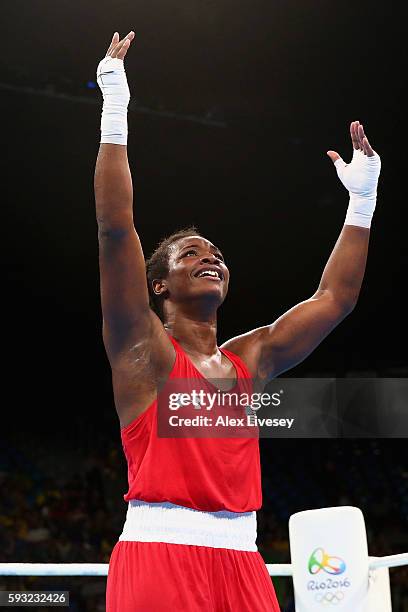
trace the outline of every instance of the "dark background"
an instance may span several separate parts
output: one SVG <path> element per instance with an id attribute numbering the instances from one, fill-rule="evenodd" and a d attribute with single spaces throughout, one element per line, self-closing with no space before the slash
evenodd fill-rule
<path id="1" fill-rule="evenodd" d="M 335 7 L 329 2 L 240 2 L 221 2 L 92 4 L 13 2 L 5 12 L 3 51 L 1 58 L 4 171 L 8 195 L 3 201 L 4 284 L 7 298 L 6 330 L 12 334 L 8 349 L 12 377 L 19 381 L 13 403 L 30 416 L 32 402 L 41 399 L 40 421 L 47 412 L 76 411 L 80 405 L 97 415 L 110 403 L 108 369 L 102 346 L 98 284 L 97 243 L 92 180 L 99 139 L 100 90 L 86 88 L 116 28 L 123 35 L 133 28 L 137 35 L 125 63 L 135 106 L 146 110 L 129 112 L 129 156 L 134 179 L 135 222 L 147 255 L 164 234 L 193 223 L 225 252 L 232 275 L 230 296 L 220 312 L 219 341 L 269 322 L 316 290 L 324 265 L 341 229 L 348 198 L 325 151 L 337 149 L 347 161 L 350 157 L 349 122 L 359 118 L 383 162 L 366 279 L 357 310 L 293 373 L 298 376 L 327 369 L 341 376 L 349 369 L 380 370 L 407 365 L 404 334 L 407 305 L 404 297 L 407 256 L 402 130 L 405 125 L 405 53 L 402 21 L 394 4 L 349 2 Z"/>
<path id="2" fill-rule="evenodd" d="M 232 276 L 230 294 L 220 313 L 219 341 L 276 319 L 283 311 L 313 294 L 344 219 L 348 198 L 325 151 L 332 148 L 350 160 L 349 123 L 360 119 L 383 164 L 366 277 L 358 307 L 304 363 L 293 370 L 293 376 L 361 374 L 398 377 L 407 373 L 406 332 L 407 207 L 404 132 L 406 105 L 406 40 L 403 3 L 245 0 L 239 3 L 226 0 L 123 2 L 31 2 L 18 0 L 8 4 L 2 14 L 2 52 L 0 58 L 0 103 L 2 122 L 2 263 L 4 295 L 3 352 L 6 361 L 1 444 L 27 454 L 34 463 L 47 446 L 51 462 L 60 447 L 77 453 L 78 463 L 95 448 L 102 463 L 105 441 L 120 449 L 119 429 L 113 406 L 109 369 L 102 345 L 96 234 L 93 194 L 93 171 L 98 148 L 101 101 L 99 90 L 92 88 L 96 67 L 116 29 L 124 36 L 131 28 L 137 33 L 125 63 L 133 99 L 129 119 L 129 154 L 135 190 L 135 222 L 147 255 L 163 236 L 192 223 L 224 251 Z M 282 471 L 296 454 L 300 471 L 314 441 L 281 441 L 275 448 L 270 440 L 263 443 L 263 462 L 268 471 L 278 455 Z M 405 491 L 408 468 L 404 440 L 375 443 L 387 470 L 396 455 L 402 467 L 396 482 Z M 308 499 L 307 504 L 341 503 L 347 493 L 347 475 L 335 473 L 339 488 L 330 498 Z M 282 529 L 290 512 L 303 509 L 304 497 L 276 519 Z M 330 441 L 320 441 L 316 457 L 330 461 Z M 369 498 L 352 493 L 351 501 L 370 513 Z M 359 461 L 348 441 L 338 445 L 339 452 Z M 321 488 L 331 491 L 329 466 Z M 360 448 L 371 457 L 368 440 Z M 397 544 L 385 552 L 403 552 Z M 124 509 L 119 496 L 116 508 Z M 381 495 L 393 496 L 392 488 Z"/>
<path id="3" fill-rule="evenodd" d="M 161 237 L 192 222 L 224 251 L 232 274 L 230 294 L 220 313 L 219 341 L 269 322 L 315 291 L 325 263 L 342 226 L 348 198 L 325 151 L 337 149 L 347 161 L 350 157 L 349 122 L 359 118 L 383 162 L 366 279 L 357 309 L 293 374 L 298 376 L 328 370 L 341 377 L 348 370 L 378 371 L 390 376 L 390 369 L 407 365 L 404 336 L 407 305 L 404 293 L 407 259 L 402 130 L 405 126 L 405 54 L 402 17 L 393 3 L 346 2 L 339 7 L 327 2 L 223 2 L 84 3 L 15 2 L 6 9 L 1 60 L 4 185 L 8 192 L 3 201 L 4 284 L 6 291 L 6 331 L 12 334 L 7 349 L 15 395 L 13 403 L 30 418 L 30 406 L 40 398 L 41 415 L 77 411 L 80 404 L 95 415 L 111 409 L 109 373 L 101 341 L 101 318 L 98 288 L 97 243 L 92 180 L 99 139 L 100 90 L 86 88 L 116 28 L 123 35 L 133 28 L 137 35 L 125 63 L 136 110 L 130 112 L 129 154 L 135 189 L 135 222 L 147 255 Z"/>

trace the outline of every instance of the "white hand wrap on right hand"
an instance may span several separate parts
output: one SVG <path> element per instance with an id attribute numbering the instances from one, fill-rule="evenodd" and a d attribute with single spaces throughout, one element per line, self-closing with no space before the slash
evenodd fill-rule
<path id="1" fill-rule="evenodd" d="M 99 64 L 97 70 L 97 82 L 101 90 L 104 99 L 101 121 L 101 143 L 126 145 L 128 132 L 127 121 L 127 109 L 130 98 L 130 93 L 125 72 L 123 60 L 106 56 Z"/>
<path id="2" fill-rule="evenodd" d="M 380 174 L 381 166 L 381 160 L 377 153 L 370 157 L 364 154 L 362 151 L 354 149 L 352 161 L 350 164 L 346 164 L 342 158 L 337 159 L 335 163 L 337 173 L 341 181 L 349 192 L 350 198 L 349 206 L 346 215 L 345 224 L 370 228 L 372 218 L 376 204 L 378 179 Z"/>

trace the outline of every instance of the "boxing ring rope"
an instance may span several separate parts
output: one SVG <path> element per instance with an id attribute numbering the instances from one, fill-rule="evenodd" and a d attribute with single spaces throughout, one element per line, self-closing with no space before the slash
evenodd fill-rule
<path id="1" fill-rule="evenodd" d="M 107 576 L 109 564 L 99 563 L 0 563 L 0 575 L 7 576 Z M 388 568 L 408 565 L 408 553 L 380 557 L 370 557 L 369 566 L 369 570 L 374 570 L 386 567 Z M 292 564 L 266 564 L 270 576 L 292 576 Z"/>

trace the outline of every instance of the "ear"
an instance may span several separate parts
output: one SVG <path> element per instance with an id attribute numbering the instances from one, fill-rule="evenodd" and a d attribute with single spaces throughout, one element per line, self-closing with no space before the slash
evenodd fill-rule
<path id="1" fill-rule="evenodd" d="M 153 292 L 157 295 L 163 295 L 168 289 L 166 280 L 162 279 L 154 279 L 152 282 Z"/>

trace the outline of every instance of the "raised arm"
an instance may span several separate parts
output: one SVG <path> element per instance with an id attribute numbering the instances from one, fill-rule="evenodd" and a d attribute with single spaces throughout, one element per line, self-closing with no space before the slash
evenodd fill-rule
<path id="1" fill-rule="evenodd" d="M 160 319 L 150 310 L 143 251 L 133 222 L 133 195 L 132 180 L 127 155 L 127 108 L 130 97 L 123 61 L 135 34 L 131 32 L 121 41 L 116 32 L 105 57 L 98 66 L 97 78 L 104 100 L 101 123 L 101 142 L 95 169 L 94 185 L 98 228 L 100 273 L 104 342 L 111 365 L 115 365 L 131 347 L 139 346 L 141 351 L 146 355 L 146 345 L 151 344 L 152 333 L 164 338 L 165 334 Z"/>
<path id="2" fill-rule="evenodd" d="M 260 328 L 232 340 L 225 345 L 246 357 L 254 372 L 265 380 L 269 380 L 299 363 L 313 351 L 320 343 L 353 309 L 357 301 L 364 275 L 366 265 L 371 219 L 375 207 L 377 183 L 380 170 L 380 158 L 372 149 L 359 122 L 353 122 L 350 127 L 351 136 L 354 149 L 352 162 L 348 165 L 333 150 L 327 153 L 334 163 L 340 179 L 350 194 L 350 202 L 344 226 L 326 265 L 318 288 L 312 297 L 299 304 L 287 312 L 271 325 Z"/>

